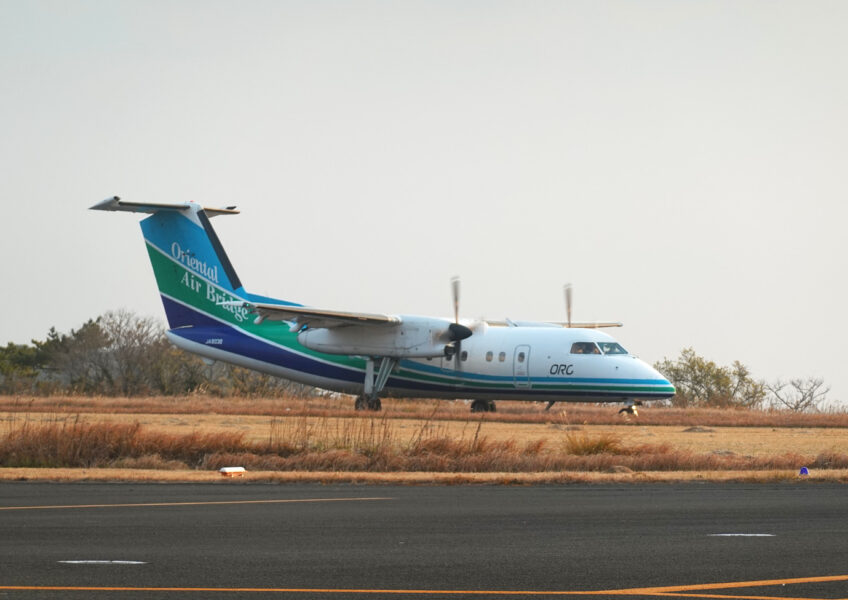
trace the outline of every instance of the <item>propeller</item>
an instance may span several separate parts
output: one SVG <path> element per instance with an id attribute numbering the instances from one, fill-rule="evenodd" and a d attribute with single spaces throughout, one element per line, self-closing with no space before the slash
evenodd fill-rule
<path id="1" fill-rule="evenodd" d="M 452 296 L 454 309 L 454 323 L 451 323 L 448 328 L 450 340 L 453 344 L 454 348 L 455 367 L 457 371 L 461 370 L 461 341 L 471 336 L 473 332 L 471 329 L 459 323 L 459 312 L 460 282 L 459 277 L 456 276 L 451 279 Z"/>
<path id="2" fill-rule="evenodd" d="M 566 308 L 567 316 L 567 327 L 571 329 L 572 323 L 572 285 L 568 283 L 564 285 L 564 292 Z"/>
<path id="3" fill-rule="evenodd" d="M 459 323 L 459 307 L 460 285 L 460 280 L 458 276 L 454 276 L 451 280 L 452 295 L 454 310 L 455 323 Z"/>

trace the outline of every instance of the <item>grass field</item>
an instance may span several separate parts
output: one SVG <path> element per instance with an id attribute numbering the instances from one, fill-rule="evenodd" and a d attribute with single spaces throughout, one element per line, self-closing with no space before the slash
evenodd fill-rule
<path id="1" fill-rule="evenodd" d="M 642 408 L 638 417 L 618 415 L 618 405 L 558 405 L 547 413 L 541 405 L 503 402 L 495 414 L 472 415 L 464 402 L 385 400 L 382 413 L 358 413 L 349 409 L 349 399 L 225 399 L 206 396 L 179 398 L 0 397 L 0 479 L 53 479 L 202 480 L 219 478 L 218 467 L 238 465 L 248 468 L 246 480 L 291 481 L 355 481 L 520 483 L 582 481 L 659 481 L 689 479 L 734 480 L 795 480 L 800 466 L 810 467 L 813 479 L 845 480 L 848 467 L 848 422 L 844 414 L 799 415 L 776 412 Z"/>
<path id="2" fill-rule="evenodd" d="M 353 410 L 353 397 L 333 395 L 309 398 L 222 397 L 206 395 L 133 397 L 49 396 L 0 396 L 0 411 L 61 414 L 70 413 L 181 414 L 198 414 L 276 416 L 291 416 L 296 415 L 354 417 L 362 415 Z M 628 420 L 618 414 L 619 404 L 598 405 L 581 403 L 557 404 L 549 411 L 545 411 L 545 403 L 497 401 L 497 412 L 484 415 L 486 420 L 513 423 L 546 423 L 554 419 L 564 419 L 573 424 L 604 425 L 674 425 L 740 427 L 799 427 L 848 428 L 848 411 L 816 413 L 794 413 L 786 411 L 773 411 L 718 409 L 641 408 L 638 418 Z M 384 414 L 393 419 L 468 420 L 469 416 L 469 402 L 456 401 L 383 399 Z"/>

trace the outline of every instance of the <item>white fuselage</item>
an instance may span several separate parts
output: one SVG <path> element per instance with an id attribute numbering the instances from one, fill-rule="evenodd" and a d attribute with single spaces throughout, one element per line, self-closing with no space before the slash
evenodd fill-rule
<path id="1" fill-rule="evenodd" d="M 674 394 L 671 384 L 651 366 L 627 353 L 603 353 L 600 348 L 606 346 L 619 346 L 611 336 L 594 329 L 572 329 L 542 324 L 534 326 L 495 327 L 479 322 L 467 324 L 474 333 L 455 346 L 454 356 L 448 357 L 442 351 L 426 358 L 404 358 L 399 360 L 381 394 L 385 396 L 492 400 L 497 399 L 575 401 L 621 401 L 667 398 Z M 304 347 L 294 339 L 287 343 L 277 344 L 262 356 L 247 356 L 227 350 L 226 332 L 214 338 L 215 344 L 199 343 L 172 332 L 169 337 L 179 346 L 196 353 L 327 389 L 352 394 L 362 393 L 365 367 L 352 356 L 340 356 L 340 352 L 324 355 Z M 361 354 L 366 356 L 368 343 L 376 344 L 382 339 L 379 333 L 372 338 L 350 338 L 363 346 Z M 575 344 L 590 344 L 598 353 L 588 354 L 574 352 Z M 401 316 L 405 323 L 419 323 L 429 318 Z"/>

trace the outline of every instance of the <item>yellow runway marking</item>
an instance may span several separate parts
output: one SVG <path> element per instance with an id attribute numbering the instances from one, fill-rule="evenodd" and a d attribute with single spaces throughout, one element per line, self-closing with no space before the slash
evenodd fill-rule
<path id="1" fill-rule="evenodd" d="M 770 598 L 772 597 L 707 594 L 686 594 L 682 593 L 702 590 L 711 590 L 734 589 L 752 587 L 763 587 L 785 585 L 795 585 L 809 583 L 822 583 L 844 581 L 848 581 L 848 575 L 838 575 L 834 576 L 827 576 L 784 579 L 762 580 L 739 582 L 731 582 L 643 588 L 636 588 L 617 590 L 610 590 L 603 593 L 619 595 L 648 595 L 686 597 L 715 598 Z M 794 600 L 782 596 L 780 600 Z M 831 599 L 835 600 L 848 600 L 848 599 Z"/>
<path id="2" fill-rule="evenodd" d="M 198 506 L 211 505 L 267 504 L 299 503 L 334 502 L 375 501 L 391 500 L 394 498 L 384 497 L 352 497 L 348 498 L 329 498 L 295 499 L 251 500 L 217 501 L 169 502 L 141 503 L 101 504 L 77 505 L 18 506 L 10 507 L 0 507 L 0 511 L 40 510 L 53 509 L 107 508 L 140 507 Z"/>
<path id="3" fill-rule="evenodd" d="M 807 597 L 736 595 L 686 593 L 701 590 L 736 589 L 750 587 L 760 587 L 848 581 L 848 575 L 813 577 L 673 586 L 602 590 L 551 591 L 537 590 L 437 590 L 371 589 L 309 588 L 254 588 L 242 587 L 226 588 L 204 587 L 110 587 L 72 586 L 0 586 L 0 591 L 78 591 L 177 592 L 270 593 L 325 594 L 437 595 L 538 596 L 649 596 L 669 598 L 708 598 L 746 600 L 848 600 L 848 598 L 819 599 Z"/>
<path id="4" fill-rule="evenodd" d="M 750 595 L 711 594 L 705 593 L 687 593 L 663 592 L 646 595 L 664 598 L 688 598 L 711 599 L 716 599 L 753 600 L 848 600 L 848 599 L 830 598 L 832 599 L 822 598 L 787 596 L 772 596 Z"/>
<path id="5" fill-rule="evenodd" d="M 757 580 L 753 581 L 700 584 L 677 586 L 670 586 L 647 588 L 636 588 L 637 590 L 655 593 L 670 591 L 688 591 L 714 589 L 724 589 L 792 584 L 813 583 L 844 581 L 848 580 L 848 575 L 838 575 L 834 576 L 827 576 L 800 578 L 765 580 Z M 633 591 L 632 590 L 611 590 L 615 592 Z"/>

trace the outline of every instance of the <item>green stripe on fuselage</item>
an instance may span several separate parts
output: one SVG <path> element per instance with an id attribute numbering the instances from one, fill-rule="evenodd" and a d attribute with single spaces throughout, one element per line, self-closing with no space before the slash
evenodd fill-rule
<path id="1" fill-rule="evenodd" d="M 254 323 L 254 317 L 245 308 L 236 306 L 220 306 L 220 302 L 244 300 L 234 294 L 227 291 L 166 255 L 148 241 L 147 248 L 159 289 L 161 293 L 200 312 L 237 328 L 257 338 L 324 362 L 365 371 L 364 359 L 342 355 L 328 355 L 308 349 L 298 343 L 296 332 L 291 332 L 286 322 L 266 321 L 258 325 Z M 498 381 L 476 381 L 473 372 L 436 374 L 402 366 L 392 376 L 409 380 L 413 383 L 448 386 L 457 389 L 459 396 L 463 387 L 515 393 L 517 388 L 512 380 Z M 618 396 L 637 395 L 647 393 L 670 393 L 670 389 L 665 386 L 641 385 L 617 385 L 612 381 L 596 384 L 562 382 L 546 383 L 533 379 L 531 388 L 521 388 L 531 396 L 533 390 L 549 392 L 584 392 L 605 393 Z"/>
<path id="2" fill-rule="evenodd" d="M 308 355 L 343 366 L 364 369 L 364 360 L 343 356 L 328 355 L 309 350 L 297 343 L 297 332 L 291 332 L 286 322 L 267 321 L 259 325 L 254 323 L 255 316 L 250 314 L 247 309 L 237 306 L 220 306 L 220 302 L 239 301 L 244 299 L 221 288 L 165 255 L 149 242 L 147 248 L 159 289 L 161 293 L 206 315 L 215 318 L 265 341 L 286 347 L 304 355 Z"/>

